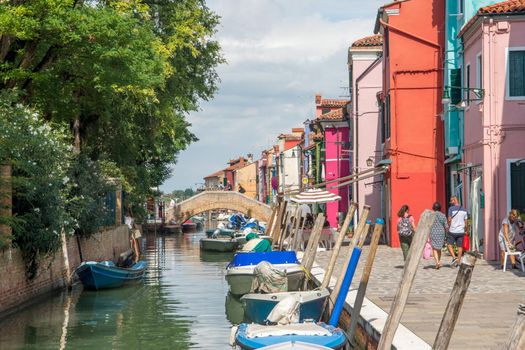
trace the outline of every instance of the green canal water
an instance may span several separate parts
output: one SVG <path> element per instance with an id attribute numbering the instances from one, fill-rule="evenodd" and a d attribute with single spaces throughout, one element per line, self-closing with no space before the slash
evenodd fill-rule
<path id="1" fill-rule="evenodd" d="M 144 283 L 119 289 L 100 291 L 85 291 L 78 285 L 69 293 L 64 292 L 50 296 L 17 313 L 0 320 L 0 349 L 127 349 L 181 349 L 228 349 L 231 323 L 240 323 L 242 316 L 242 307 L 237 300 L 227 296 L 228 286 L 224 277 L 226 264 L 232 258 L 231 254 L 200 252 L 199 241 L 204 233 L 164 236 L 145 236 L 144 248 L 148 267 Z"/>

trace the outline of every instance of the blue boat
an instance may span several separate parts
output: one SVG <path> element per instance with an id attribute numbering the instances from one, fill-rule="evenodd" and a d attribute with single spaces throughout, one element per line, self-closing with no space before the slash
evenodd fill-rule
<path id="1" fill-rule="evenodd" d="M 300 342 L 327 348 L 332 349 L 342 349 L 346 342 L 346 337 L 341 329 L 322 323 L 305 322 L 307 323 L 298 323 L 286 325 L 265 326 L 263 325 L 242 323 L 239 326 L 235 336 L 236 344 L 245 350 L 261 349 L 275 344 Z"/>
<path id="2" fill-rule="evenodd" d="M 117 267 L 112 261 L 94 262 L 95 261 L 84 262 L 77 268 L 76 272 L 83 284 L 84 288 L 94 290 L 120 287 L 125 283 L 141 280 L 143 278 L 147 264 L 145 261 L 141 260 L 128 268 Z"/>
<path id="3" fill-rule="evenodd" d="M 306 320 L 312 320 L 316 321 L 320 320 L 326 300 L 329 295 L 329 291 L 325 288 L 320 290 L 289 292 L 284 292 L 265 294 L 254 293 L 246 294 L 240 298 L 244 306 L 244 312 L 246 319 L 259 324 L 265 323 L 268 316 L 274 307 L 282 300 L 287 297 L 293 296 L 299 302 L 299 322 L 303 322 Z"/>

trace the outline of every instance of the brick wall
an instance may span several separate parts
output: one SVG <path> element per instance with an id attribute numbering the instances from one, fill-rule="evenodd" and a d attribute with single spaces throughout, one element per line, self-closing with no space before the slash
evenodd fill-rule
<path id="1" fill-rule="evenodd" d="M 65 287 L 65 273 L 62 249 L 58 250 L 54 255 L 43 259 L 39 263 L 39 269 L 35 278 L 30 281 L 26 281 L 25 266 L 20 253 L 17 249 L 8 249 L 0 252 L 0 316 L 13 312 L 19 307 L 44 294 L 56 289 Z M 97 233 L 86 239 L 80 239 L 80 247 L 84 261 L 93 260 L 116 260 L 119 254 L 130 248 L 128 228 L 125 224 L 116 228 Z M 71 271 L 75 270 L 80 263 L 80 256 L 76 238 L 72 237 L 67 241 L 68 254 Z"/>

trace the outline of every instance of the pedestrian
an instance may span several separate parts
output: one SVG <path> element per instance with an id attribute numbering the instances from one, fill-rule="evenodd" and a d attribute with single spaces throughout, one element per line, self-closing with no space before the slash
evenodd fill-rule
<path id="1" fill-rule="evenodd" d="M 505 251 L 509 251 L 517 249 L 513 245 L 516 234 L 519 230 L 518 225 L 518 220 L 519 214 L 516 209 L 513 209 L 509 212 L 508 217 L 503 218 L 498 238 L 499 243 L 501 252 L 501 267 L 503 270 L 504 259 L 505 255 Z M 516 260 L 514 255 L 510 255 L 511 264 L 513 269 L 516 269 Z"/>
<path id="2" fill-rule="evenodd" d="M 246 191 L 243 186 L 239 183 L 238 186 L 238 192 L 241 193 L 245 193 Z"/>
<path id="3" fill-rule="evenodd" d="M 430 241 L 432 248 L 433 255 L 435 262 L 435 268 L 438 269 L 441 267 L 441 252 L 445 242 L 446 233 L 448 229 L 447 217 L 441 211 L 441 206 L 439 202 L 435 202 L 432 207 L 436 214 L 434 221 L 431 227 L 430 234 Z"/>
<path id="4" fill-rule="evenodd" d="M 399 238 L 404 260 L 406 261 L 408 254 L 409 249 L 413 238 L 413 234 L 416 230 L 415 221 L 412 215 L 409 214 L 409 209 L 408 205 L 403 205 L 398 212 L 398 216 L 397 227 Z"/>
<path id="5" fill-rule="evenodd" d="M 453 259 L 450 266 L 455 267 L 459 266 L 463 252 L 463 243 L 464 235 L 468 233 L 468 211 L 460 205 L 457 197 L 453 195 L 450 199 L 450 204 L 451 206 L 448 211 L 448 219 L 449 233 L 447 239 L 447 247 L 449 252 Z M 457 248 L 457 256 L 454 250 L 453 244 L 455 244 Z"/>

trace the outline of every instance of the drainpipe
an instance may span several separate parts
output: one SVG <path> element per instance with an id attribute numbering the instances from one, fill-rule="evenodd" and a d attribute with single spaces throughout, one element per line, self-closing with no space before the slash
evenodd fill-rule
<path id="1" fill-rule="evenodd" d="M 320 168 L 321 157 L 320 142 L 316 142 L 316 183 L 322 182 L 319 180 L 321 179 L 320 172 L 321 166 Z"/>
<path id="2" fill-rule="evenodd" d="M 489 102 L 489 130 L 490 168 L 491 173 L 497 163 L 497 153 L 495 149 L 497 142 L 494 138 L 494 103 L 493 94 L 489 92 L 488 96 Z M 498 171 L 494 171 L 492 178 L 492 194 L 494 197 L 494 204 L 495 210 L 493 210 L 492 225 L 493 232 L 497 232 L 497 225 L 498 221 L 497 218 L 499 214 L 499 206 L 500 202 L 499 193 L 497 189 L 497 185 L 499 181 Z M 495 37 L 493 19 L 490 17 L 489 24 L 489 64 L 489 70 L 493 70 L 489 74 L 489 87 L 492 91 L 492 72 L 494 71 L 492 66 L 494 61 L 494 54 L 493 41 Z M 488 242 L 488 233 L 486 232 L 487 237 L 484 242 Z M 487 243 L 486 243 L 485 250 L 487 247 Z"/>

